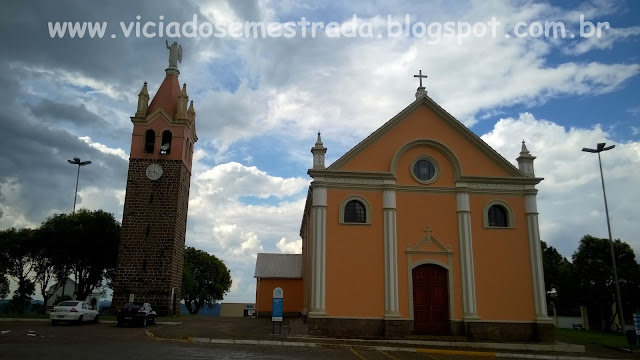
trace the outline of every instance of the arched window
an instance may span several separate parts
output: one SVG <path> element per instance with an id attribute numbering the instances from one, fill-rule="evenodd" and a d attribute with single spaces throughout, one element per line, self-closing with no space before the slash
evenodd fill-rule
<path id="1" fill-rule="evenodd" d="M 351 200 L 345 205 L 344 212 L 344 217 L 343 221 L 346 223 L 366 223 L 366 210 L 364 205 L 360 201 L 356 200 Z"/>
<path id="2" fill-rule="evenodd" d="M 491 227 L 508 227 L 509 225 L 508 212 L 503 206 L 499 205 L 492 205 L 488 210 L 488 225 Z"/>
<path id="3" fill-rule="evenodd" d="M 162 140 L 160 154 L 170 154 L 171 150 L 172 142 L 171 144 L 172 139 L 172 135 L 171 131 L 167 130 L 164 130 L 162 134 Z"/>
<path id="4" fill-rule="evenodd" d="M 154 151 L 155 138 L 155 134 L 154 130 L 148 129 L 145 133 L 145 143 L 144 152 L 147 153 L 153 153 Z"/>

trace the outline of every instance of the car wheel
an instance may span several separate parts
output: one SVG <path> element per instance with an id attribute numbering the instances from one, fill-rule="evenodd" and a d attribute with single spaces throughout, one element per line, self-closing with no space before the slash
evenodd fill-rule
<path id="1" fill-rule="evenodd" d="M 93 323 L 98 324 L 99 322 L 99 315 L 97 314 L 94 319 L 93 322 Z"/>
<path id="2" fill-rule="evenodd" d="M 79 325 L 83 325 L 83 317 L 82 315 L 78 318 L 77 323 Z"/>
<path id="3" fill-rule="evenodd" d="M 147 325 L 147 318 L 143 318 L 142 323 L 142 327 L 146 327 Z"/>
<path id="4" fill-rule="evenodd" d="M 55 320 L 51 320 L 51 325 L 53 326 L 55 326 L 59 323 Z"/>

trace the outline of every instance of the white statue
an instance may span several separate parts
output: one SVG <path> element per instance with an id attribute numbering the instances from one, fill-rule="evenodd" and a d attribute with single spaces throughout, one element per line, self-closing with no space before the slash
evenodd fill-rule
<path id="1" fill-rule="evenodd" d="M 177 42 L 173 42 L 171 46 L 169 46 L 168 41 L 169 40 L 165 40 L 167 49 L 171 50 L 170 51 L 169 58 L 169 68 L 173 68 L 177 69 L 177 64 L 178 62 L 182 63 L 182 47 Z"/>

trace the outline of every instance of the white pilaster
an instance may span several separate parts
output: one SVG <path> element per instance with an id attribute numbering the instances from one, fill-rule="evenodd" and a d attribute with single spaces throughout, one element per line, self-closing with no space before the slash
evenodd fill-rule
<path id="1" fill-rule="evenodd" d="M 311 306 L 310 316 L 326 316 L 325 305 L 325 265 L 326 260 L 325 256 L 326 246 L 326 218 L 327 196 L 327 189 L 319 187 L 312 190 L 312 224 L 313 228 L 312 239 L 312 283 Z"/>
<path id="2" fill-rule="evenodd" d="M 398 284 L 397 261 L 397 233 L 396 210 L 396 195 L 394 190 L 384 190 L 383 195 L 384 227 L 384 250 L 385 280 L 385 318 L 396 318 L 400 317 L 398 301 Z"/>
<path id="3" fill-rule="evenodd" d="M 471 224 L 471 216 L 469 200 L 469 193 L 458 193 L 456 197 L 458 220 L 460 248 L 460 257 L 462 276 L 463 310 L 465 320 L 476 320 L 480 319 L 477 314 L 475 287 L 475 281 L 473 255 Z"/>
<path id="4" fill-rule="evenodd" d="M 531 269 L 534 297 L 534 304 L 536 316 L 536 321 L 541 322 L 547 322 L 551 321 L 547 314 L 546 293 L 544 281 L 544 276 L 540 241 L 538 217 L 536 195 L 527 195 L 525 198 L 525 210 L 527 222 L 530 251 Z"/>

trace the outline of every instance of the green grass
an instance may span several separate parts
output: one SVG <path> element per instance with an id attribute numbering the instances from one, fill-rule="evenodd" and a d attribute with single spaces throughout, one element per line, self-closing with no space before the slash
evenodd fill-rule
<path id="1" fill-rule="evenodd" d="M 574 340 L 581 343 L 595 344 L 596 345 L 612 348 L 628 348 L 629 346 L 627 342 L 626 336 L 615 333 L 590 330 L 580 330 L 556 328 L 556 335 L 559 337 L 563 337 Z"/>

